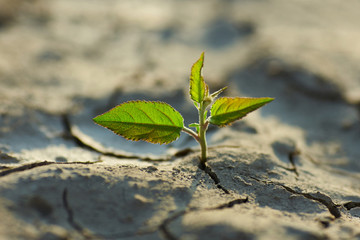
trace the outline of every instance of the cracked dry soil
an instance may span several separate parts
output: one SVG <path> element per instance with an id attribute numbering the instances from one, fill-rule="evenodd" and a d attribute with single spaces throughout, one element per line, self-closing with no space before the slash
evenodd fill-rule
<path id="1" fill-rule="evenodd" d="M 330 0 L 326 3 L 304 1 L 154 1 L 90 1 L 51 0 L 15 1 L 0 0 L 0 178 L 0 239 L 162 239 L 166 240 L 231 239 L 360 239 L 360 112 L 359 49 L 360 33 L 358 28 L 360 4 L 354 0 L 345 4 Z M 91 118 L 124 101 L 138 99 L 165 101 L 181 112 L 187 124 L 197 120 L 196 111 L 187 99 L 188 77 L 191 64 L 202 51 L 206 51 L 204 76 L 212 90 L 228 85 L 227 96 L 276 97 L 275 101 L 231 126 L 219 129 L 211 127 L 208 132 L 209 158 L 206 166 L 199 166 L 199 149 L 194 140 L 185 135 L 170 145 L 154 145 L 142 142 L 129 142 L 94 124 Z"/>

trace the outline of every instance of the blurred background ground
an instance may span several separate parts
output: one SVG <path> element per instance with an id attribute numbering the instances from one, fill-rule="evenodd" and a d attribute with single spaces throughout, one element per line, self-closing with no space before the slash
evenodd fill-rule
<path id="1" fill-rule="evenodd" d="M 278 235 L 284 238 L 305 239 L 309 236 L 323 238 L 359 238 L 359 207 L 353 207 L 331 228 L 312 228 L 312 224 L 318 224 L 318 209 L 309 216 L 294 208 L 285 214 L 294 220 L 294 226 L 285 227 L 284 210 L 275 204 L 264 204 L 255 199 L 272 195 L 266 183 L 277 180 L 282 184 L 288 183 L 301 192 L 320 192 L 332 198 L 339 206 L 350 201 L 360 203 L 360 126 L 359 122 L 360 100 L 360 2 L 355 0 L 345 1 L 256 1 L 216 0 L 202 1 L 78 0 L 0 0 L 0 161 L 2 216 L 8 216 L 0 220 L 0 230 L 7 239 L 31 237 L 35 239 L 52 237 L 79 238 L 89 237 L 88 230 L 93 238 L 105 238 L 103 232 L 112 232 L 119 225 L 134 227 L 129 233 L 112 237 L 137 239 L 136 231 L 148 223 L 151 234 L 161 231 L 160 235 L 145 235 L 154 238 L 200 239 L 207 234 L 223 232 L 230 239 L 254 239 Z M 183 135 L 178 142 L 166 146 L 128 142 L 93 124 L 91 118 L 126 100 L 135 99 L 161 100 L 170 103 L 184 115 L 186 123 L 196 121 L 196 112 L 188 98 L 188 79 L 191 65 L 205 50 L 205 65 L 203 74 L 212 91 L 224 86 L 230 86 L 224 95 L 230 96 L 275 97 L 275 101 L 230 128 L 209 130 L 209 144 L 241 146 L 238 150 L 213 150 L 213 167 L 221 176 L 228 163 L 232 172 L 223 175 L 224 184 L 236 198 L 252 195 L 254 202 L 248 205 L 248 212 L 219 214 L 210 223 L 204 220 L 204 225 L 194 227 L 190 213 L 187 218 L 177 218 L 170 236 L 160 226 L 173 212 L 186 210 L 196 198 L 205 201 L 217 189 L 214 184 L 197 170 L 196 154 L 183 161 L 192 166 L 190 170 L 178 163 L 166 163 L 161 174 L 151 170 L 153 163 L 108 159 L 99 165 L 73 166 L 45 166 L 14 174 L 4 172 L 24 165 L 47 161 L 61 164 L 75 162 L 97 162 L 103 156 L 80 145 L 69 135 L 68 121 L 83 133 L 105 146 L 133 156 L 169 156 L 177 150 L 197 146 L 192 140 Z M 115 193 L 97 189 L 103 185 L 131 193 L 132 199 L 124 194 L 119 197 L 137 209 L 137 201 L 152 217 L 143 216 L 133 224 L 125 217 L 105 227 L 110 207 L 100 218 L 102 225 L 88 219 L 80 203 L 87 196 L 73 196 L 73 204 L 79 207 L 83 218 L 75 224 L 67 207 L 67 195 L 78 191 L 92 196 L 99 213 L 102 207 L 115 204 L 96 198 L 87 187 L 87 181 L 93 181 L 92 191 L 103 194 L 116 201 Z M 238 215 L 257 216 L 255 209 L 264 207 L 271 210 L 259 226 L 266 234 L 262 235 L 253 229 L 245 233 L 240 225 L 225 221 L 226 216 L 248 226 Z M 140 174 L 143 170 L 146 181 L 166 181 L 165 186 L 158 182 L 142 187 L 139 196 L 131 182 L 142 182 Z M 174 185 L 171 173 L 181 168 L 184 186 Z M 264 231 L 278 214 L 281 220 L 273 232 Z M 168 204 L 167 198 L 175 192 L 174 204 L 160 211 L 160 203 Z M 232 199 L 226 194 L 214 200 L 213 206 Z M 121 164 L 120 177 L 105 169 L 117 167 Z M 181 197 L 185 188 L 195 189 L 185 200 Z M 184 179 L 195 178 L 201 188 L 196 190 L 192 184 Z M 290 201 L 289 193 L 281 192 L 280 199 Z M 153 199 L 157 185 L 161 196 L 160 200 Z M 114 205 L 120 216 L 125 205 Z M 279 166 L 289 168 L 296 167 L 297 174 L 285 170 Z M 259 184 L 269 191 L 268 195 L 258 190 Z M 266 175 L 257 175 L 258 182 L 251 178 L 263 170 Z M 18 224 L 28 230 L 22 232 L 15 229 Z M 72 182 L 78 182 L 81 190 L 76 190 Z M 31 209 L 41 212 L 34 215 Z"/>

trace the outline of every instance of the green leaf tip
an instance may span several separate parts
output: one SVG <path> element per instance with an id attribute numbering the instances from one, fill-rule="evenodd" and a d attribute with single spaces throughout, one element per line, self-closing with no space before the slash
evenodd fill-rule
<path id="1" fill-rule="evenodd" d="M 218 91 L 215 92 L 210 95 L 212 97 L 210 98 L 215 98 L 219 95 L 228 88 L 227 87 L 227 86 L 223 88 L 218 90 Z"/>
<path id="2" fill-rule="evenodd" d="M 142 140 L 153 143 L 166 144 L 176 140 L 180 135 L 180 133 L 184 126 L 183 122 L 183 118 L 180 113 L 167 103 L 154 101 L 131 101 L 123 103 L 100 115 L 94 118 L 93 121 L 98 124 L 129 140 L 137 141 Z"/>
<path id="3" fill-rule="evenodd" d="M 190 80 L 190 96 L 193 101 L 199 103 L 201 103 L 208 93 L 208 87 L 205 82 L 201 74 L 201 71 L 203 67 L 204 57 L 204 53 L 203 51 L 200 57 L 193 65 L 191 69 Z"/>
<path id="4" fill-rule="evenodd" d="M 263 98 L 246 98 L 236 97 L 232 98 L 228 97 L 221 97 L 215 101 L 211 108 L 211 112 L 210 123 L 216 125 L 221 126 L 225 126 L 234 122 L 235 121 L 240 119 L 244 117 L 249 113 L 257 109 L 274 100 L 274 98 L 265 97 Z"/>

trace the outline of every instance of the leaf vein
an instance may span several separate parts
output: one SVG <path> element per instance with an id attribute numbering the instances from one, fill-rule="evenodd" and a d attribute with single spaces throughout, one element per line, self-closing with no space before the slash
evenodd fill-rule
<path id="1" fill-rule="evenodd" d="M 175 126 L 176 126 L 176 125 L 170 117 L 165 113 L 159 109 L 157 108 L 155 108 L 156 110 L 162 114 Z"/>
<path id="2" fill-rule="evenodd" d="M 134 108 L 135 108 L 142 112 L 151 122 L 155 124 L 155 121 L 142 109 L 138 107 L 134 106 Z"/>

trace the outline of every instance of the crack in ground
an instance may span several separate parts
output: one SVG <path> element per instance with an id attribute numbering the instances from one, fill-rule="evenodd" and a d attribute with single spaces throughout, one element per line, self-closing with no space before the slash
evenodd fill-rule
<path id="1" fill-rule="evenodd" d="M 67 219 L 70 225 L 76 230 L 82 234 L 84 230 L 83 229 L 79 224 L 74 221 L 74 216 L 72 208 L 69 205 L 68 200 L 68 196 L 67 189 L 65 188 L 62 195 L 63 205 L 67 213 L 68 217 L 68 219 Z"/>
<path id="2" fill-rule="evenodd" d="M 72 209 L 69 204 L 68 199 L 68 193 L 65 187 L 62 194 L 62 199 L 63 205 L 66 211 L 68 216 L 67 220 L 72 227 L 87 239 L 97 239 L 101 238 L 110 239 L 126 238 L 134 236 L 150 234 L 157 230 L 148 230 L 135 232 L 126 232 L 110 234 L 97 234 L 95 236 L 87 231 L 78 224 L 74 219 L 74 214 Z M 12 173 L 26 171 L 38 167 L 50 165 L 55 164 L 59 165 L 72 164 L 93 164 L 98 162 L 72 162 L 64 163 L 50 162 L 44 161 L 46 162 L 38 162 L 25 165 L 7 170 L 0 172 L 0 177 L 8 175 Z"/>
<path id="3" fill-rule="evenodd" d="M 247 203 L 248 201 L 248 197 L 247 197 L 243 199 L 241 198 L 233 200 L 227 203 L 225 203 L 215 207 L 203 208 L 202 209 L 196 208 L 192 208 L 185 210 L 183 210 L 165 219 L 158 227 L 160 231 L 164 236 L 167 240 L 177 240 L 177 238 L 172 234 L 168 228 L 168 225 L 172 222 L 181 217 L 189 213 L 199 211 L 205 211 L 220 210 L 233 207 L 240 204 Z"/>
<path id="4" fill-rule="evenodd" d="M 259 182 L 261 182 L 267 184 L 273 184 L 277 186 L 281 186 L 283 188 L 287 191 L 293 194 L 300 195 L 304 196 L 305 198 L 319 202 L 327 208 L 334 218 L 340 218 L 341 214 L 338 208 L 340 205 L 335 204 L 330 197 L 324 194 L 319 192 L 315 193 L 304 193 L 296 191 L 293 189 L 283 184 L 270 181 L 266 181 L 258 179 L 254 177 L 249 177 Z"/>
<path id="5" fill-rule="evenodd" d="M 191 209 L 187 210 L 183 210 L 179 212 L 164 220 L 162 224 L 159 227 L 160 232 L 162 233 L 167 240 L 177 240 L 177 239 L 168 229 L 168 224 L 169 224 L 173 221 L 174 221 L 178 218 L 185 215 L 186 214 L 192 211 L 191 210 Z"/>
<path id="6" fill-rule="evenodd" d="M 199 209 L 191 208 L 187 210 L 183 210 L 164 220 L 163 222 L 159 227 L 160 232 L 162 233 L 167 240 L 177 240 L 177 238 L 169 231 L 167 226 L 173 221 L 180 217 L 185 215 L 186 214 L 194 211 L 209 210 L 219 210 L 227 208 L 231 208 L 235 205 L 244 203 L 248 202 L 248 197 L 244 198 L 246 199 L 236 199 L 227 203 L 216 206 L 218 207 Z M 229 190 L 228 190 L 220 184 L 220 180 L 216 174 L 207 164 L 200 161 L 199 166 L 199 168 L 207 174 L 214 182 L 217 188 L 221 189 L 225 194 L 230 194 Z"/>
<path id="7" fill-rule="evenodd" d="M 244 198 L 246 199 L 236 199 L 224 204 L 222 204 L 214 208 L 206 208 L 206 210 L 219 210 L 227 208 L 231 208 L 236 205 L 248 202 L 248 197 Z"/>
<path id="8" fill-rule="evenodd" d="M 286 186 L 282 184 L 276 184 L 282 187 L 289 192 L 295 194 L 301 195 L 308 199 L 310 199 L 318 202 L 322 204 L 327 207 L 330 213 L 336 218 L 340 218 L 341 216 L 341 214 L 338 208 L 339 205 L 335 204 L 330 197 L 326 195 L 319 192 L 315 193 L 306 193 L 298 192 L 289 187 Z"/>
<path id="9" fill-rule="evenodd" d="M 278 166 L 288 171 L 295 173 L 296 177 L 299 177 L 299 173 L 295 162 L 296 155 L 297 156 L 301 154 L 300 150 L 296 149 L 292 151 L 291 151 L 287 154 L 287 158 L 289 162 L 291 165 L 291 167 L 287 167 L 280 165 Z"/>
<path id="10" fill-rule="evenodd" d="M 150 230 L 139 231 L 135 232 L 133 231 L 117 233 L 109 234 L 96 233 L 97 239 L 102 238 L 107 239 L 105 240 L 112 239 L 130 238 L 132 237 L 141 236 L 142 236 L 146 235 L 151 234 L 157 231 L 157 229 L 148 229 Z"/>
<path id="11" fill-rule="evenodd" d="M 66 187 L 63 191 L 62 198 L 64 208 L 67 213 L 68 217 L 67 219 L 69 224 L 79 233 L 86 239 L 99 239 L 93 235 L 86 230 L 77 223 L 74 218 L 74 214 L 72 209 L 69 204 L 68 199 L 68 193 Z"/>
<path id="12" fill-rule="evenodd" d="M 223 186 L 220 184 L 220 180 L 214 171 L 205 163 L 200 162 L 199 167 L 202 170 L 213 180 L 217 188 L 221 189 L 225 194 L 230 194 L 229 190 L 228 190 Z"/>
<path id="13" fill-rule="evenodd" d="M 351 210 L 353 208 L 360 207 L 360 202 L 356 202 L 353 201 L 349 202 L 348 202 L 342 205 L 348 210 Z"/>
<path id="14" fill-rule="evenodd" d="M 0 177 L 2 177 L 8 175 L 12 173 L 24 171 L 32 169 L 37 167 L 49 165 L 56 163 L 57 162 L 51 162 L 45 161 L 43 162 L 37 162 L 20 166 L 20 167 L 11 168 L 6 170 L 1 171 L 0 173 Z"/>
<path id="15" fill-rule="evenodd" d="M 288 158 L 290 163 L 292 166 L 293 167 L 287 170 L 293 171 L 296 175 L 296 176 L 300 176 L 299 175 L 296 164 L 295 163 L 295 157 L 299 155 L 300 155 L 300 151 L 298 150 L 294 150 L 296 151 L 293 151 L 288 154 Z"/>
<path id="16" fill-rule="evenodd" d="M 55 164 L 58 165 L 77 164 L 94 164 L 102 161 L 88 162 L 62 162 L 64 163 L 54 162 L 45 161 L 43 162 L 38 162 L 22 165 L 21 166 L 8 169 L 4 170 L 0 172 L 0 177 L 3 177 L 13 173 L 20 172 L 43 166 L 51 165 Z"/>

